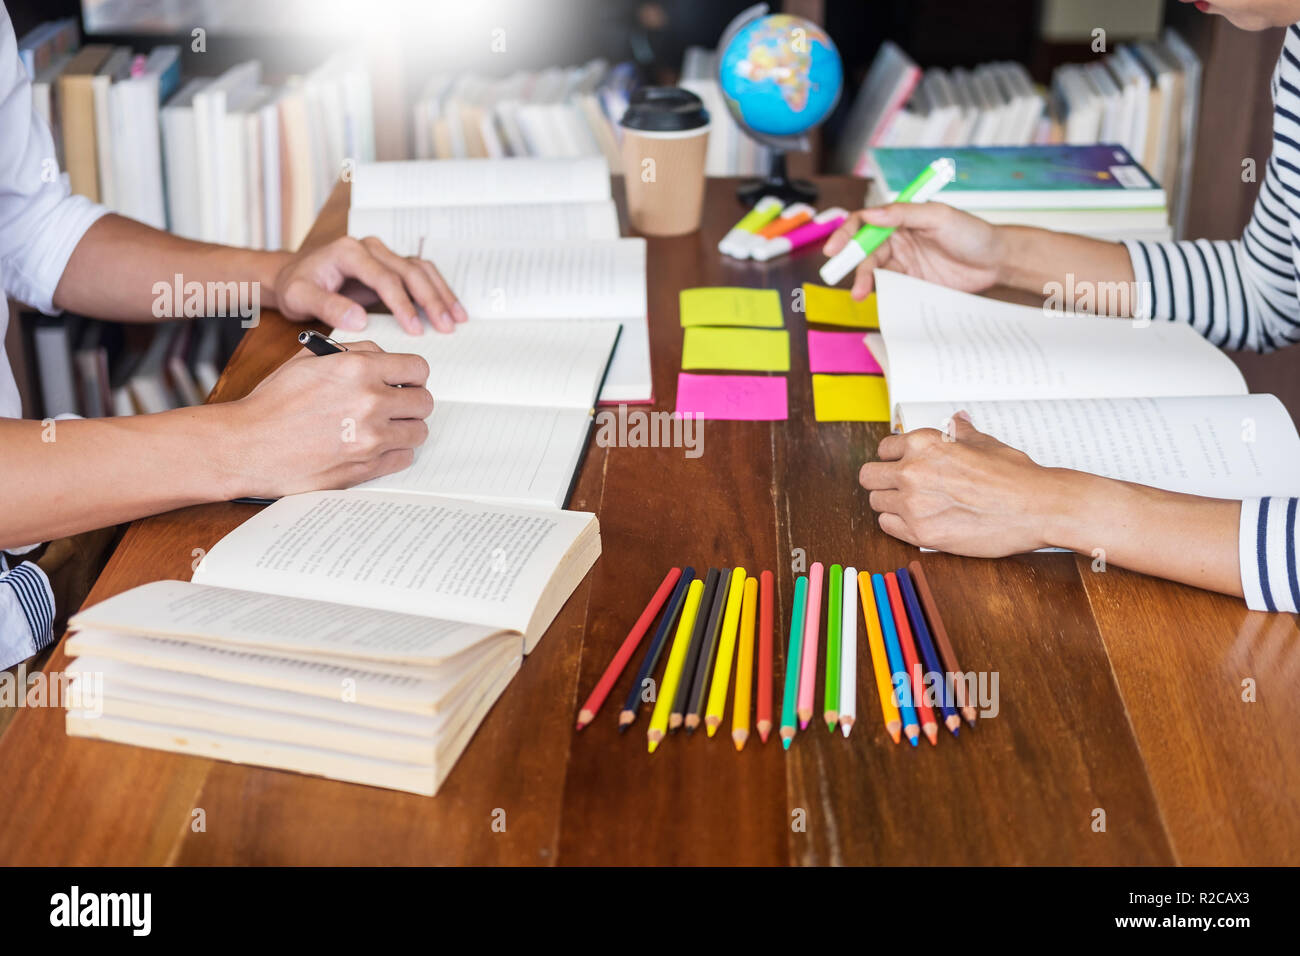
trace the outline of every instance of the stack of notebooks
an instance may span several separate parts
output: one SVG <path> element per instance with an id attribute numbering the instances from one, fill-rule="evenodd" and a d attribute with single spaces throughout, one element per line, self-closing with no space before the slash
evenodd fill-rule
<path id="1" fill-rule="evenodd" d="M 1197 56 L 1175 31 L 1167 30 L 1160 40 L 1118 45 L 1113 52 L 1086 64 L 1064 64 L 1055 71 L 1048 89 L 1035 86 L 1021 63 L 987 63 L 972 70 L 932 68 L 924 71 L 893 42 L 884 42 L 862 84 L 841 135 L 836 161 L 839 170 L 867 176 L 872 149 L 879 147 L 963 147 L 1118 144 L 1143 165 L 1170 195 L 1176 236 L 1188 201 L 1201 69 Z"/>
<path id="2" fill-rule="evenodd" d="M 376 236 L 402 255 L 422 255 L 435 263 L 468 312 L 471 321 L 453 335 L 481 322 L 584 320 L 614 321 L 623 327 L 599 400 L 605 403 L 643 403 L 653 400 L 646 302 L 645 240 L 620 237 L 612 198 L 609 168 L 601 156 L 576 159 L 437 160 L 363 164 L 354 173 L 348 234 L 358 237 Z M 394 349 L 419 352 L 437 346 L 437 336 L 401 337 L 390 342 Z M 362 337 L 373 337 L 376 329 L 367 329 Z"/>
<path id="3" fill-rule="evenodd" d="M 1111 241 L 1126 239 L 1165 240 L 1172 238 L 1165 193 L 1150 175 L 1121 145 L 1041 145 L 1017 147 L 951 148 L 947 147 L 877 148 L 868 151 L 866 173 L 871 178 L 865 202 L 870 205 L 891 202 L 922 169 L 941 156 L 954 158 L 958 177 L 934 199 L 1000 224 L 1011 223 L 1077 233 Z"/>
<path id="4" fill-rule="evenodd" d="M 1300 438 L 1284 406 L 1273 395 L 1249 393 L 1237 365 L 1187 324 L 1161 321 L 1135 327 L 1132 320 L 1077 314 L 1044 316 L 1042 310 L 962 293 L 886 270 L 875 271 L 880 332 L 867 334 L 867 344 L 886 374 L 893 425 L 902 430 L 945 428 L 957 410 L 969 410 L 976 427 L 1023 451 L 1043 466 L 1070 468 L 1183 493 L 1231 499 L 1300 495 Z"/>

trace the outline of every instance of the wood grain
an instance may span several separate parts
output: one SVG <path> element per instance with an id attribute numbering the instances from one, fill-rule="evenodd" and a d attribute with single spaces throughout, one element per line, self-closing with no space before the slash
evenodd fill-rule
<path id="1" fill-rule="evenodd" d="M 919 552 L 879 532 L 854 477 L 884 432 L 884 426 L 813 422 L 802 317 L 791 309 L 789 291 L 816 272 L 816 250 L 763 266 L 724 260 L 713 246 L 739 215 L 732 181 L 711 181 L 700 234 L 649 241 L 649 306 L 657 411 L 673 409 L 681 341 L 676 295 L 683 286 L 733 284 L 781 289 L 793 348 L 788 423 L 706 422 L 700 458 L 680 448 L 590 448 L 570 507 L 595 511 L 601 520 L 604 554 L 484 722 L 437 797 L 430 799 L 292 774 L 65 737 L 58 709 L 22 709 L 0 741 L 0 863 L 460 863 L 547 864 L 1234 863 L 1299 861 L 1300 659 L 1294 617 L 1250 614 L 1238 602 L 1112 569 L 1095 575 L 1086 561 L 1057 553 L 994 561 L 922 555 L 964 668 L 999 673 L 999 714 L 935 748 L 896 746 L 883 734 L 865 641 L 859 640 L 859 723 L 847 742 L 813 725 L 786 753 L 756 737 L 737 755 L 726 736 L 676 735 L 649 758 L 644 743 L 645 716 L 622 738 L 613 719 L 633 676 L 629 667 L 592 727 L 575 735 L 573 716 L 655 585 L 673 563 L 777 572 L 777 686 L 783 675 L 792 554 L 880 571 L 903 566 Z M 188 578 L 198 555 L 253 513 L 253 507 L 217 503 L 134 523 L 91 594 L 91 603 L 151 579 Z M 220 379 L 215 400 L 238 399 L 295 350 L 296 325 L 265 312 Z M 342 234 L 348 193 L 337 189 L 307 243 Z M 821 179 L 823 204 L 859 205 L 861 180 Z M 1240 703 L 1240 678 L 1258 681 L 1258 702 Z M 1097 809 L 1106 811 L 1105 833 L 1091 827 Z M 203 810 L 205 830 L 192 826 L 195 809 Z M 67 664 L 61 646 L 48 666 Z"/>

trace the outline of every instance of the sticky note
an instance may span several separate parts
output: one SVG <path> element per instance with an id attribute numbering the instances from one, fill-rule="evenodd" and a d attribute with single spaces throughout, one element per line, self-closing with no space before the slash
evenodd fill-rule
<path id="1" fill-rule="evenodd" d="M 882 369 L 866 345 L 861 332 L 826 332 L 809 329 L 807 333 L 810 371 L 814 373 L 854 373 L 881 374 Z"/>
<path id="2" fill-rule="evenodd" d="M 680 414 L 694 413 L 706 419 L 723 420 L 750 420 L 761 421 L 784 420 L 788 418 L 787 381 L 785 377 L 714 375 L 684 373 L 679 373 L 676 410 Z"/>
<path id="3" fill-rule="evenodd" d="M 789 333 L 783 329 L 776 330 L 741 328 L 692 327 L 685 330 L 683 344 L 682 369 L 707 369 L 749 371 L 775 371 L 784 372 L 789 370 Z"/>
<path id="4" fill-rule="evenodd" d="M 739 287 L 705 287 L 684 289 L 679 294 L 680 319 L 682 327 L 703 326 L 734 326 L 768 328 L 783 328 L 784 322 L 780 293 L 774 289 L 755 289 Z"/>
<path id="5" fill-rule="evenodd" d="M 813 374 L 812 379 L 815 417 L 817 421 L 845 421 L 888 422 L 890 418 L 890 403 L 885 379 L 879 376 L 863 375 L 837 375 Z"/>
<path id="6" fill-rule="evenodd" d="M 807 323 L 874 329 L 879 329 L 876 295 L 873 291 L 861 302 L 853 300 L 849 290 L 806 283 L 802 287 L 804 295 L 805 319 Z"/>

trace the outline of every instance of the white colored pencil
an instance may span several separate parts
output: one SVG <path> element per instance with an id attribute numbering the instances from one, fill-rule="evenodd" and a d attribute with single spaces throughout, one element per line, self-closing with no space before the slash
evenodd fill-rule
<path id="1" fill-rule="evenodd" d="M 857 657 L 857 572 L 855 568 L 849 567 L 844 569 L 842 586 L 843 606 L 841 621 L 842 632 L 840 646 L 841 651 L 839 716 L 840 726 L 844 737 L 848 738 L 856 717 Z"/>

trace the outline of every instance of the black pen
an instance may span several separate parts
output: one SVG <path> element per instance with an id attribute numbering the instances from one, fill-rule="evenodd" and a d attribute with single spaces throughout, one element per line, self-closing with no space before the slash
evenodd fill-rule
<path id="1" fill-rule="evenodd" d="M 324 356 L 340 352 L 349 351 L 346 347 L 323 335 L 313 330 L 308 330 L 299 333 L 298 338 L 299 343 L 318 356 Z"/>

